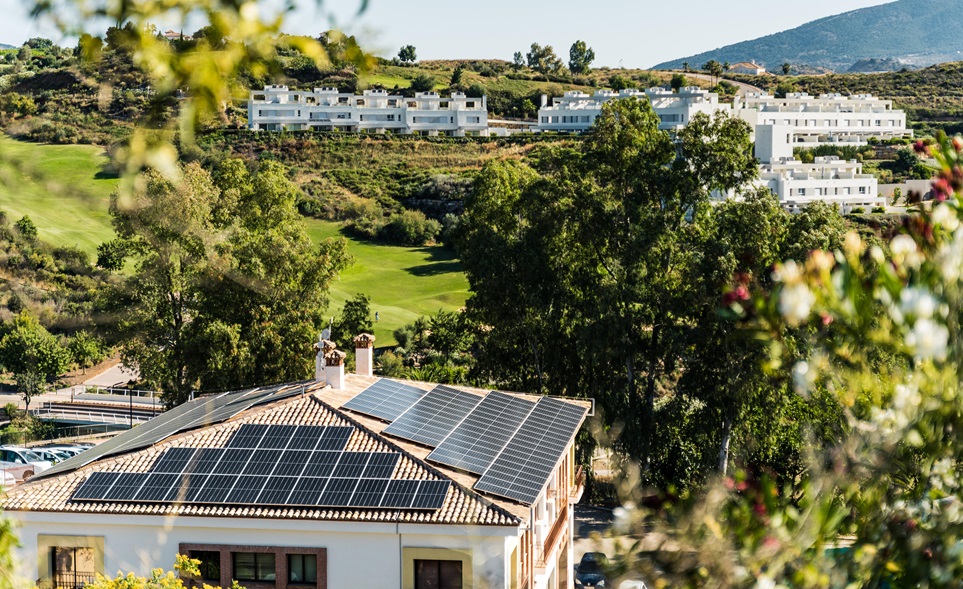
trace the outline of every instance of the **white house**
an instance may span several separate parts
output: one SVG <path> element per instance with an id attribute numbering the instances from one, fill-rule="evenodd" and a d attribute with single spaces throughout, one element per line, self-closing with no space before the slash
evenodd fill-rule
<path id="1" fill-rule="evenodd" d="M 270 131 L 293 130 L 311 130 L 460 136 L 489 134 L 486 97 L 474 98 L 458 92 L 444 98 L 433 92 L 416 93 L 412 99 L 382 90 L 366 90 L 360 95 L 338 92 L 337 88 L 316 88 L 311 91 L 290 90 L 287 86 L 271 85 L 260 91 L 252 91 L 248 103 L 249 129 Z"/>
<path id="2" fill-rule="evenodd" d="M 574 438 L 592 403 L 376 378 L 366 374 L 344 374 L 343 354 L 325 343 L 319 355 L 317 380 L 197 398 L 57 466 L 34 480 L 9 491 L 4 498 L 5 513 L 18 522 L 21 546 L 16 549 L 21 575 L 43 587 L 78 589 L 94 575 L 132 571 L 144 576 L 154 567 L 170 568 L 178 552 L 201 560 L 202 581 L 227 588 L 234 579 L 248 589 L 402 588 L 551 589 L 571 586 L 573 507 L 583 490 L 582 474 L 574 462 Z M 358 339 L 359 368 L 370 371 L 372 337 Z"/>
<path id="3" fill-rule="evenodd" d="M 730 65 L 729 73 L 752 75 L 760 75 L 766 73 L 765 67 L 757 64 L 753 61 L 747 62 L 740 62 Z"/>
<path id="4" fill-rule="evenodd" d="M 562 97 L 554 97 L 550 105 L 545 96 L 538 114 L 538 123 L 535 128 L 539 131 L 567 132 L 576 133 L 587 131 L 594 123 L 596 117 L 601 113 L 602 105 L 610 100 L 629 97 L 648 98 L 654 110 L 661 120 L 660 129 L 675 130 L 685 127 L 696 113 L 702 112 L 711 115 L 718 111 L 731 112 L 731 105 L 719 102 L 718 95 L 696 87 L 685 87 L 676 92 L 663 88 L 651 88 L 645 91 L 634 89 L 625 89 L 620 91 L 600 90 L 591 95 L 576 91 L 566 91 Z"/>
<path id="5" fill-rule="evenodd" d="M 766 93 L 752 92 L 742 99 L 736 98 L 735 113 L 753 127 L 766 124 L 789 125 L 792 129 L 794 140 L 801 147 L 812 147 L 823 144 L 842 145 L 865 145 L 870 138 L 884 139 L 912 137 L 912 131 L 906 128 L 906 115 L 903 110 L 893 109 L 891 100 L 884 100 L 868 95 L 843 96 L 839 94 L 824 94 L 816 97 L 803 93 L 788 93 L 785 98 L 777 98 Z"/>
<path id="6" fill-rule="evenodd" d="M 793 130 L 790 125 L 769 125 L 756 126 L 755 156 L 760 160 L 759 176 L 755 183 L 770 189 L 778 198 L 781 204 L 791 212 L 797 212 L 811 202 L 820 201 L 838 205 L 843 213 L 848 213 L 858 206 L 866 212 L 870 212 L 874 207 L 886 207 L 886 199 L 879 195 L 878 181 L 874 175 L 862 173 L 862 164 L 855 160 L 842 160 L 834 156 L 816 157 L 812 163 L 804 163 L 793 158 Z"/>

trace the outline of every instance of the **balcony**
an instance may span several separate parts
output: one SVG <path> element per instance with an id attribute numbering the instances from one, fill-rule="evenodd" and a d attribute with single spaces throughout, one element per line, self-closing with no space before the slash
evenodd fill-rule
<path id="1" fill-rule="evenodd" d="M 545 568 L 547 559 L 552 555 L 555 549 L 559 544 L 561 539 L 565 536 L 569 526 L 568 512 L 567 508 L 560 513 L 551 528 L 542 544 L 535 547 L 535 566 L 538 568 Z"/>

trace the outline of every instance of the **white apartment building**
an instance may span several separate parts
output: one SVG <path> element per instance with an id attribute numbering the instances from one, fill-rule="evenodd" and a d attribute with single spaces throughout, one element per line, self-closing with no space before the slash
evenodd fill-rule
<path id="1" fill-rule="evenodd" d="M 677 92 L 663 88 L 651 88 L 647 90 L 627 89 L 619 91 L 600 90 L 590 94 L 570 90 L 560 97 L 554 97 L 550 106 L 544 96 L 538 114 L 538 123 L 535 129 L 539 131 L 569 132 L 574 133 L 587 131 L 601 112 L 603 104 L 614 99 L 634 97 L 641 98 L 648 98 L 661 121 L 660 130 L 677 130 L 685 127 L 696 113 L 703 112 L 710 116 L 717 111 L 731 112 L 731 105 L 719 102 L 718 95 L 696 87 L 686 87 Z"/>
<path id="2" fill-rule="evenodd" d="M 903 110 L 893 109 L 892 101 L 880 99 L 868 94 L 849 96 L 838 94 L 822 94 L 818 98 L 804 93 L 788 93 L 785 98 L 777 98 L 766 93 L 749 93 L 744 99 L 736 98 L 735 113 L 753 127 L 769 124 L 790 126 L 797 146 L 810 147 L 822 144 L 845 145 L 865 145 L 870 138 L 887 139 L 913 136 L 911 130 L 906 129 L 906 115 Z"/>
<path id="3" fill-rule="evenodd" d="M 805 163 L 793 158 L 793 134 L 791 125 L 761 125 L 756 127 L 755 155 L 761 162 L 757 185 L 767 187 L 776 195 L 783 206 L 791 212 L 797 212 L 811 202 L 820 201 L 838 205 L 844 214 L 859 206 L 869 213 L 874 207 L 886 207 L 886 199 L 879 195 L 878 182 L 874 175 L 862 173 L 862 164 L 855 160 L 842 160 L 834 156 L 814 158 L 814 163 Z"/>
<path id="4" fill-rule="evenodd" d="M 487 101 L 485 97 L 475 98 L 457 92 L 446 98 L 432 92 L 418 93 L 412 98 L 391 94 L 384 90 L 366 90 L 360 95 L 339 92 L 336 88 L 316 88 L 311 91 L 297 91 L 281 85 L 270 85 L 259 91 L 252 91 L 248 105 L 249 128 L 253 130 L 279 131 L 284 130 L 308 130 L 460 136 L 473 135 L 488 136 Z"/>

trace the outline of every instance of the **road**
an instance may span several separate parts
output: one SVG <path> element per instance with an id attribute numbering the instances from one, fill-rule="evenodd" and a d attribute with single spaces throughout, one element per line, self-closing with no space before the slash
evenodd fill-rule
<path id="1" fill-rule="evenodd" d="M 736 86 L 738 89 L 737 94 L 743 98 L 748 92 L 756 92 L 760 93 L 765 91 L 763 89 L 744 83 L 728 79 L 725 79 L 725 81 Z M 724 78 L 715 78 L 707 74 L 703 74 L 691 72 L 677 72 L 689 77 L 705 81 L 710 83 L 717 82 Z"/>

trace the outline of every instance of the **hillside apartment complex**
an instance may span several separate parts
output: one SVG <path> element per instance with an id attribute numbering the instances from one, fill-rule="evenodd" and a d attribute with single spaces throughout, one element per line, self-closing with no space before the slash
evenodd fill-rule
<path id="1" fill-rule="evenodd" d="M 486 97 L 474 98 L 458 92 L 444 98 L 433 92 L 416 93 L 413 99 L 389 93 L 385 90 L 366 90 L 360 95 L 338 92 L 337 88 L 316 88 L 311 91 L 290 90 L 287 86 L 271 85 L 260 91 L 252 91 L 248 104 L 249 129 L 270 131 L 293 130 L 309 130 L 461 136 L 487 136 L 489 132 Z"/>
<path id="2" fill-rule="evenodd" d="M 320 589 L 352 587 L 371 589 L 553 589 L 572 586 L 574 505 L 583 491 L 583 478 L 574 458 L 574 437 L 592 406 L 591 401 L 543 397 L 371 377 L 373 336 L 356 337 L 358 374 L 344 374 L 344 356 L 329 342 L 320 342 L 315 380 L 198 397 L 61 464 L 4 495 L 6 515 L 18 521 L 21 546 L 16 549 L 21 575 L 51 589 L 79 589 L 96 575 L 130 571 L 143 575 L 155 567 L 170 568 L 177 553 L 201 560 L 201 582 L 228 588 L 234 579 L 247 589 Z"/>

